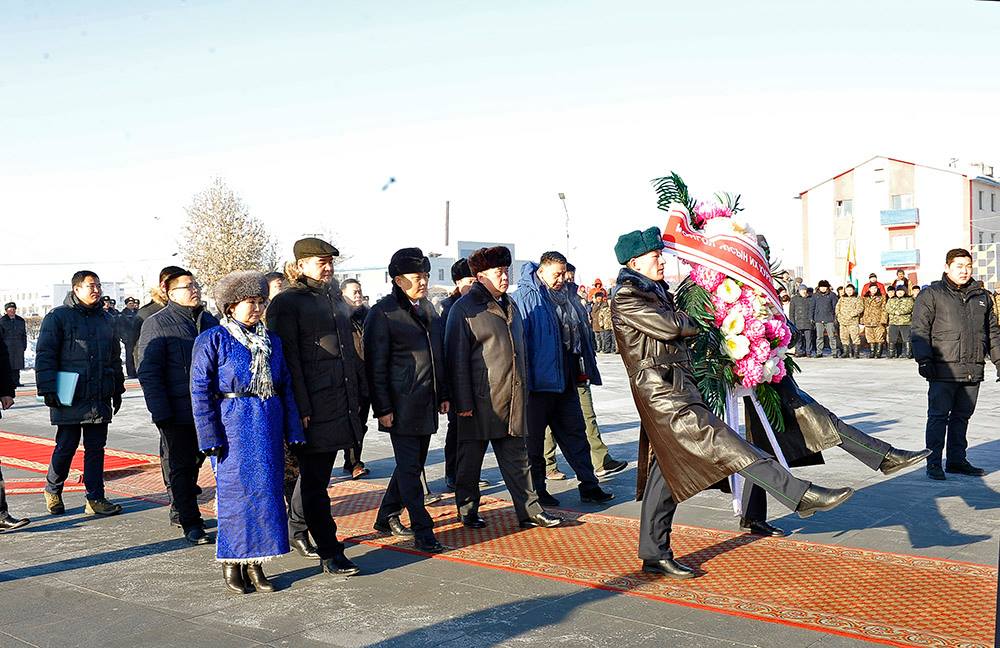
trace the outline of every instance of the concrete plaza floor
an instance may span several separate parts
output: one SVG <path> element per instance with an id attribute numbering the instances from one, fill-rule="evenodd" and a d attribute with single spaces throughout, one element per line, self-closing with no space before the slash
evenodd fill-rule
<path id="1" fill-rule="evenodd" d="M 23 532 L 0 536 L 0 648 L 11 646 L 373 646 L 672 646 L 843 646 L 863 643 L 849 638 L 662 603 L 556 581 L 417 556 L 364 545 L 348 545 L 348 555 L 363 568 L 362 575 L 344 580 L 321 575 L 315 563 L 292 554 L 270 564 L 268 571 L 283 591 L 270 595 L 232 596 L 225 591 L 212 546 L 189 547 L 168 523 L 165 508 L 139 499 L 122 500 L 127 514 L 105 520 L 83 515 L 83 493 L 67 493 L 67 515 L 54 517 L 45 512 L 41 494 L 10 497 L 12 514 L 34 518 Z M 991 377 L 984 383 L 969 435 L 969 459 L 990 471 L 983 479 L 950 476 L 948 482 L 929 481 L 920 467 L 888 478 L 873 472 L 839 449 L 826 452 L 826 465 L 796 470 L 796 474 L 824 485 L 850 485 L 858 491 L 851 501 L 837 510 L 802 521 L 771 500 L 772 521 L 808 541 L 996 565 L 1000 532 L 1000 435 L 997 428 L 1000 388 Z M 827 359 L 803 360 L 800 383 L 816 398 L 861 429 L 903 448 L 922 448 L 927 390 L 912 361 Z M 639 506 L 633 501 L 638 419 L 619 358 L 601 357 L 605 386 L 593 389 L 603 436 L 614 456 L 630 461 L 629 469 L 604 483 L 617 495 L 608 507 L 582 506 L 574 495 L 576 480 L 550 483 L 550 489 L 568 508 L 637 518 Z M 109 435 L 109 447 L 156 454 L 159 443 L 139 391 L 130 391 Z M 717 492 L 705 492 L 679 506 L 677 523 L 735 531 L 730 501 Z M 46 408 L 23 396 L 0 424 L 2 430 L 52 438 Z M 394 465 L 387 436 L 370 428 L 364 453 L 374 481 L 385 483 Z M 427 471 L 433 490 L 443 490 L 443 433 L 433 440 Z M 485 493 L 507 497 L 491 453 L 483 475 L 497 485 Z M 3 466 L 6 478 L 40 476 Z"/>

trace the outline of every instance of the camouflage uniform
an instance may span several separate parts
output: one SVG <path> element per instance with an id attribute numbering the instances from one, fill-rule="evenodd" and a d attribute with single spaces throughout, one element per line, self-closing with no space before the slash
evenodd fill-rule
<path id="1" fill-rule="evenodd" d="M 888 348 L 890 357 L 904 357 L 897 347 L 901 342 L 907 358 L 911 356 L 910 339 L 910 327 L 912 320 L 912 313 L 915 301 L 913 297 L 906 296 L 890 298 L 886 303 L 885 308 L 888 319 Z"/>
<path id="2" fill-rule="evenodd" d="M 858 349 L 860 345 L 860 332 L 859 328 L 860 318 L 864 311 L 864 305 L 861 298 L 857 295 L 845 296 L 838 301 L 835 312 L 840 328 L 840 338 L 842 343 L 847 349 L 847 353 L 853 357 L 858 357 Z"/>
<path id="3" fill-rule="evenodd" d="M 881 358 L 881 351 L 886 339 L 886 326 L 888 319 L 885 308 L 886 298 L 881 295 L 869 296 L 863 297 L 864 307 L 861 323 L 864 327 L 865 337 L 871 347 L 871 358 Z"/>

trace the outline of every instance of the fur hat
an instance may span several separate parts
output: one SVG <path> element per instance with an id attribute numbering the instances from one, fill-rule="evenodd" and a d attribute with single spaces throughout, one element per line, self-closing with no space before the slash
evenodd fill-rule
<path id="1" fill-rule="evenodd" d="M 15 302 L 8 302 L 4 307 L 5 310 L 9 308 L 16 308 L 16 306 Z"/>
<path id="2" fill-rule="evenodd" d="M 823 279 L 825 280 L 820 280 L 817 285 L 817 288 L 831 288 L 831 284 L 827 280 Z"/>
<path id="3" fill-rule="evenodd" d="M 461 258 L 453 264 L 451 268 L 451 277 L 453 282 L 457 284 L 461 280 L 465 278 L 472 278 L 474 276 L 470 269 L 468 261 L 466 258 Z"/>
<path id="4" fill-rule="evenodd" d="M 269 292 L 269 286 L 262 273 L 255 271 L 236 271 L 225 276 L 218 281 L 214 289 L 214 299 L 219 310 L 225 314 L 229 305 L 236 304 L 248 298 L 259 297 L 267 299 Z"/>
<path id="5" fill-rule="evenodd" d="M 331 244 L 319 238 L 310 237 L 301 239 L 295 242 L 293 248 L 293 253 L 296 260 L 312 257 L 322 257 L 327 256 L 340 257 L 339 250 Z"/>
<path id="6" fill-rule="evenodd" d="M 477 249 L 468 257 L 468 266 L 473 275 L 477 274 L 493 268 L 502 267 L 509 267 L 512 263 L 512 257 L 509 249 L 503 246 L 496 246 L 494 247 Z"/>
<path id="7" fill-rule="evenodd" d="M 393 254 L 388 266 L 388 272 L 391 277 L 395 277 L 406 274 L 415 273 L 429 273 L 431 269 L 430 261 L 423 253 L 421 248 L 404 248 L 397 251 Z"/>
<path id="8" fill-rule="evenodd" d="M 637 230 L 619 236 L 618 240 L 614 248 L 618 262 L 624 266 L 630 260 L 654 250 L 664 249 L 660 228 L 654 226 L 643 231 Z"/>

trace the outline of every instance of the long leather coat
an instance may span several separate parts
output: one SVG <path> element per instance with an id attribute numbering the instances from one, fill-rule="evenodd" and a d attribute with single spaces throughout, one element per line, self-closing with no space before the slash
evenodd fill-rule
<path id="1" fill-rule="evenodd" d="M 523 437 L 526 432 L 526 405 L 527 399 L 525 353 L 522 319 L 518 310 L 505 294 L 499 302 L 478 282 L 451 307 L 446 327 L 445 340 L 447 373 L 450 380 L 451 408 L 455 413 L 472 411 L 472 417 L 458 417 L 457 437 L 459 441 L 496 439 L 508 436 Z"/>
<path id="2" fill-rule="evenodd" d="M 641 499 L 653 452 L 675 501 L 681 502 L 767 455 L 742 439 L 711 411 L 703 401 L 691 374 L 690 358 L 684 339 L 696 335 L 698 330 L 685 313 L 677 310 L 665 283 L 653 281 L 627 268 L 622 268 L 611 301 L 612 320 L 619 350 L 629 376 L 632 392 L 641 421 L 637 489 L 637 499 Z"/>
<path id="3" fill-rule="evenodd" d="M 373 414 L 376 418 L 392 413 L 394 419 L 392 427 L 386 428 L 379 422 L 380 430 L 403 436 L 429 436 L 437 431 L 440 404 L 449 399 L 444 370 L 443 323 L 431 303 L 425 297 L 414 307 L 405 294 L 396 286 L 391 293 L 380 300 L 372 307 L 365 320 L 363 337 L 365 365 Z"/>
<path id="4" fill-rule="evenodd" d="M 311 417 L 305 432 L 308 452 L 330 452 L 354 447 L 364 437 L 360 417 L 362 397 L 368 393 L 363 368 L 356 354 L 348 312 L 338 287 L 302 277 L 276 296 L 269 306 L 266 315 L 266 326 L 281 338 L 300 417 Z"/>

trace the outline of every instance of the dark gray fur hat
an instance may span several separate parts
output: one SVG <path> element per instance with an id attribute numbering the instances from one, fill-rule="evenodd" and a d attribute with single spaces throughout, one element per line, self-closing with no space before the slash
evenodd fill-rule
<path id="1" fill-rule="evenodd" d="M 264 274 L 256 271 L 237 271 L 227 275 L 218 281 L 214 289 L 214 298 L 218 309 L 222 312 L 226 312 L 227 306 L 238 303 L 248 298 L 257 297 L 267 298 L 269 294 L 269 287 Z"/>

